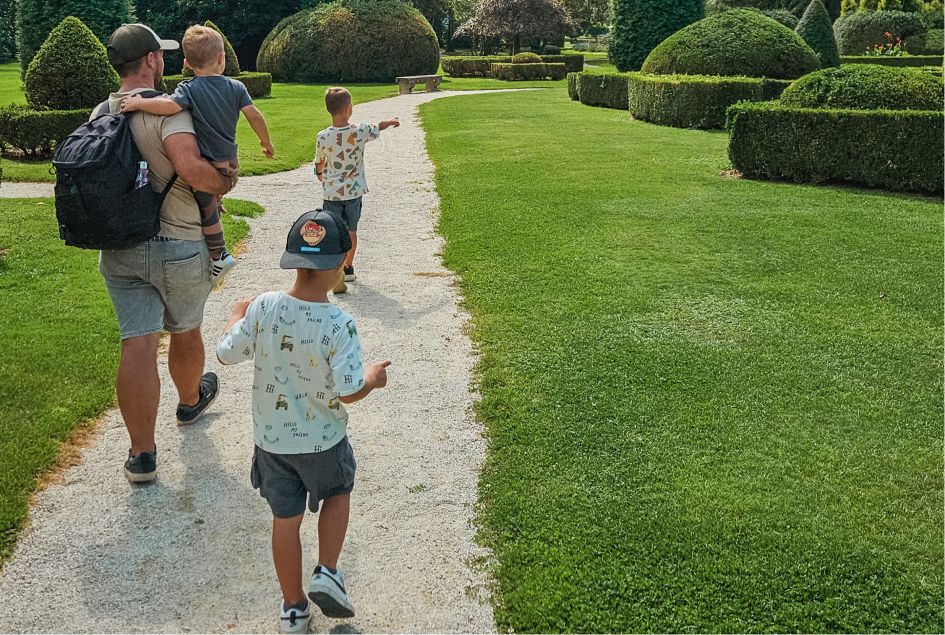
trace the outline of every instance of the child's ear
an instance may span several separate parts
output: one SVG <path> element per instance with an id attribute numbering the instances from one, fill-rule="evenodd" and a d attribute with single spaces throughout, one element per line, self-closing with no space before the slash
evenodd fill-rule
<path id="1" fill-rule="evenodd" d="M 188 60 L 186 59 L 188 58 L 184 58 L 184 66 L 193 70 L 192 66 L 190 65 Z"/>

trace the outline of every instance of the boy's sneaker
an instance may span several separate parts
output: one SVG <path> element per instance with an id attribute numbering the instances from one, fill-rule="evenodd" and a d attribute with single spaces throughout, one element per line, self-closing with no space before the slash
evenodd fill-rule
<path id="1" fill-rule="evenodd" d="M 156 459 L 157 449 L 153 452 L 142 452 L 136 456 L 133 456 L 130 449 L 128 457 L 124 465 L 124 473 L 127 479 L 131 483 L 140 483 L 149 482 L 155 480 L 157 476 L 156 471 Z"/>
<path id="2" fill-rule="evenodd" d="M 211 260 L 210 268 L 212 288 L 216 289 L 220 286 L 226 273 L 237 265 L 237 261 L 225 249 L 217 260 Z"/>
<path id="3" fill-rule="evenodd" d="M 345 266 L 343 269 L 344 275 L 344 281 L 348 282 L 356 280 L 356 277 L 353 265 L 349 266 Z"/>
<path id="4" fill-rule="evenodd" d="M 189 405 L 179 404 L 176 413 L 177 421 L 178 425 L 189 425 L 194 423 L 213 402 L 216 398 L 218 393 L 218 379 L 216 374 L 212 372 L 207 372 L 201 378 L 199 384 L 199 393 L 200 397 L 196 405 Z"/>
<path id="5" fill-rule="evenodd" d="M 280 628 L 282 633 L 307 633 L 311 615 L 311 604 L 307 603 L 306 607 L 302 609 L 295 607 L 286 608 L 284 600 L 280 604 Z"/>
<path id="6" fill-rule="evenodd" d="M 318 565 L 313 573 L 308 594 L 309 598 L 320 608 L 324 615 L 331 618 L 350 618 L 355 616 L 353 605 L 347 595 L 342 574 L 339 569 L 333 573 L 328 568 Z"/>

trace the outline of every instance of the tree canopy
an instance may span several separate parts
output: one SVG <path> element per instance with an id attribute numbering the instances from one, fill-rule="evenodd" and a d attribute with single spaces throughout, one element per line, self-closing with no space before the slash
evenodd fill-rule
<path id="1" fill-rule="evenodd" d="M 522 37 L 561 36 L 575 29 L 575 24 L 565 6 L 557 0 L 480 0 L 474 7 L 472 17 L 459 28 L 457 34 L 484 38 L 503 37 L 507 39 L 513 54 L 520 51 Z"/>

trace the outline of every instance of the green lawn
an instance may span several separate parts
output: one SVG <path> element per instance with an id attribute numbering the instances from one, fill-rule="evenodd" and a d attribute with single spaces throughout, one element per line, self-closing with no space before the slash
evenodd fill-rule
<path id="1" fill-rule="evenodd" d="M 500 632 L 943 631 L 942 206 L 938 201 L 839 188 L 726 179 L 726 135 L 659 127 L 630 121 L 625 113 L 570 103 L 562 90 L 435 101 L 421 110 L 442 203 L 440 228 L 447 240 L 445 263 L 458 272 L 480 350 L 478 415 L 487 428 L 488 456 L 480 487 L 482 538 L 497 554 L 496 618 Z"/>
<path id="2" fill-rule="evenodd" d="M 0 349 L 0 473 L 0 563 L 9 552 L 27 513 L 27 498 L 36 486 L 37 478 L 55 462 L 61 444 L 80 423 L 96 416 L 114 400 L 113 382 L 119 348 L 117 323 L 97 266 L 98 252 L 65 247 L 59 239 L 52 199 L 0 199 L 0 294 L 9 300 L 0 304 L 0 336 L 5 344 Z M 247 233 L 248 225 L 235 215 L 258 216 L 264 210 L 249 201 L 226 200 L 229 215 L 224 217 L 227 240 L 231 247 Z"/>

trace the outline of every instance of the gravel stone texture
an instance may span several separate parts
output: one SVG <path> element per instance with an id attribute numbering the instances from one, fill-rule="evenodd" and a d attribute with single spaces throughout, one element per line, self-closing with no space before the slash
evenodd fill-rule
<path id="1" fill-rule="evenodd" d="M 238 266 L 208 302 L 204 325 L 208 369 L 221 375 L 221 395 L 200 423 L 179 429 L 174 422 L 176 399 L 163 354 L 159 362 L 163 390 L 157 428 L 159 478 L 154 484 L 130 487 L 121 473 L 129 442 L 116 407 L 106 413 L 81 462 L 36 496 L 28 527 L 0 573 L 0 632 L 278 632 L 279 589 L 271 563 L 269 506 L 250 486 L 252 363 L 221 368 L 212 351 L 235 298 L 289 285 L 291 273 L 277 267 L 287 232 L 297 215 L 320 204 L 320 189 L 310 164 L 291 172 L 242 179 L 233 196 L 261 202 L 268 212 L 254 221 Z M 336 301 L 356 317 L 367 361 L 391 359 L 389 386 L 350 408 L 349 434 L 358 462 L 349 533 L 340 564 L 358 615 L 343 621 L 314 616 L 313 632 L 492 632 L 495 628 L 490 600 L 490 553 L 475 544 L 473 519 L 485 444 L 471 411 L 470 378 L 476 355 L 466 334 L 454 278 L 441 264 L 442 241 L 434 232 L 438 203 L 416 107 L 450 92 L 397 97 L 356 106 L 353 121 L 373 121 L 397 115 L 403 124 L 368 145 L 366 160 L 371 191 L 365 198 L 356 268 L 359 279 Z M 310 512 L 303 526 L 306 573 L 315 566 L 316 522 Z"/>

